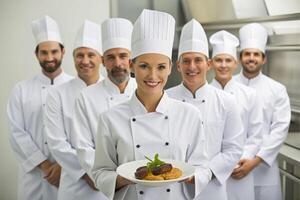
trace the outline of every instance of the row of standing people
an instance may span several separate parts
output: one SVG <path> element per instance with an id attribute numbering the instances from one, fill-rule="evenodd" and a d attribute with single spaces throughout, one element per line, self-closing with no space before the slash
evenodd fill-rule
<path id="1" fill-rule="evenodd" d="M 272 199 L 281 199 L 279 173 L 275 158 L 286 136 L 290 118 L 289 100 L 284 86 L 262 74 L 260 70 L 265 61 L 265 47 L 268 33 L 258 24 L 247 25 L 240 30 L 241 49 L 240 58 L 244 70 L 236 77 L 232 77 L 237 64 L 237 48 L 239 40 L 227 32 L 219 31 L 210 38 L 213 49 L 212 61 L 208 55 L 208 42 L 203 28 L 196 20 L 192 20 L 183 27 L 180 40 L 177 67 L 182 77 L 182 84 L 164 92 L 163 88 L 171 71 L 171 58 L 175 21 L 172 16 L 161 12 L 144 10 L 133 26 L 125 19 L 107 19 L 100 28 L 87 20 L 78 32 L 73 53 L 74 61 L 78 76 L 73 79 L 62 72 L 60 65 L 64 51 L 55 21 L 48 17 L 33 23 L 33 30 L 37 40 L 36 54 L 42 68 L 42 73 L 30 80 L 19 83 L 14 89 L 9 102 L 8 113 L 12 128 L 11 141 L 13 149 L 21 163 L 20 199 L 179 199 Z M 162 156 L 191 163 L 197 167 L 194 178 L 162 188 L 143 188 L 117 175 L 115 171 L 120 164 L 154 155 L 156 152 Z M 217 75 L 210 86 L 206 80 L 206 73 L 212 67 Z M 99 66 L 103 62 L 109 76 L 103 80 L 99 75 Z M 136 80 L 129 78 L 130 70 L 135 76 Z M 60 176 L 60 165 L 63 169 Z M 61 84 L 59 87 L 50 87 Z M 56 195 L 58 185 L 58 198 Z"/>

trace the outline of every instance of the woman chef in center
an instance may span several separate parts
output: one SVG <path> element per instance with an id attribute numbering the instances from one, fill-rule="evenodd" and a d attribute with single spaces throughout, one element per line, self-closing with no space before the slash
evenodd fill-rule
<path id="1" fill-rule="evenodd" d="M 126 200 L 145 199 L 155 199 L 174 200 L 191 199 L 201 191 L 207 184 L 211 178 L 211 173 L 208 167 L 208 160 L 206 150 L 206 142 L 202 124 L 202 118 L 198 110 L 192 106 L 176 100 L 169 98 L 163 89 L 171 72 L 171 60 L 172 46 L 174 37 L 175 21 L 171 15 L 162 12 L 147 10 L 143 11 L 133 26 L 132 41 L 132 57 L 131 70 L 135 75 L 137 83 L 137 89 L 131 99 L 127 102 L 119 105 L 101 114 L 99 118 L 98 129 L 96 143 L 95 161 L 92 172 L 96 187 L 110 199 Z M 157 152 L 161 158 L 165 158 L 188 162 L 196 167 L 196 171 L 194 177 L 184 182 L 171 184 L 166 186 L 153 188 L 147 188 L 137 184 L 133 184 L 123 177 L 117 175 L 116 168 L 121 164 L 136 160 L 144 160 L 144 156 L 153 157 Z M 189 193 L 191 187 L 195 187 L 194 194 Z"/>

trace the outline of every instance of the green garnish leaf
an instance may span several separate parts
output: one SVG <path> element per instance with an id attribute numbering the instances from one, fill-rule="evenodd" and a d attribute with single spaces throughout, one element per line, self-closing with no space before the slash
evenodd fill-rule
<path id="1" fill-rule="evenodd" d="M 158 154 L 155 154 L 154 159 L 155 160 L 152 160 L 146 156 L 144 157 L 148 160 L 150 161 L 147 163 L 147 165 L 148 169 L 152 171 L 153 168 L 158 167 L 164 164 L 165 164 L 165 162 L 160 160 L 158 157 Z"/>

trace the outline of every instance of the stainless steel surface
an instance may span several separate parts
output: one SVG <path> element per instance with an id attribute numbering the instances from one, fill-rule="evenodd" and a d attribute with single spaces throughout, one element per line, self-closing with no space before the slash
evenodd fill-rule
<path id="1" fill-rule="evenodd" d="M 292 34 L 290 35 L 275 35 L 269 37 L 269 45 L 276 48 L 270 49 L 267 54 L 267 58 L 268 60 L 266 68 L 267 74 L 271 77 L 285 85 L 289 94 L 292 111 L 292 121 L 296 124 L 300 125 L 300 83 L 299 79 L 300 75 L 300 69 L 299 65 L 300 51 L 299 52 L 300 44 L 300 34 Z"/>
<path id="2" fill-rule="evenodd" d="M 266 49 L 268 51 L 300 51 L 300 46 L 293 46 L 287 45 L 289 46 L 267 46 Z"/>
<path id="3" fill-rule="evenodd" d="M 261 23 L 273 22 L 284 21 L 288 21 L 299 20 L 300 18 L 300 13 L 295 13 L 297 14 L 291 14 L 275 16 L 262 17 L 243 19 L 238 19 L 219 21 L 215 22 L 203 23 L 202 24 L 205 28 L 206 31 L 225 29 L 237 29 L 246 24 L 254 22 Z"/>
<path id="4" fill-rule="evenodd" d="M 295 148 L 299 150 L 299 167 L 300 165 L 300 132 L 290 132 L 284 143 L 289 146 Z"/>
<path id="5" fill-rule="evenodd" d="M 278 158 L 281 177 L 281 181 L 283 189 L 283 194 L 285 199 L 288 200 L 299 200 L 300 194 L 300 151 L 299 147 L 300 143 L 300 132 L 290 132 L 288 135 L 286 140 L 279 153 Z M 293 147 L 296 146 L 297 148 Z"/>
<path id="6" fill-rule="evenodd" d="M 284 176 L 285 176 L 290 179 L 296 183 L 300 184 L 298 183 L 300 183 L 300 179 L 297 177 L 291 174 L 280 168 L 280 173 Z"/>

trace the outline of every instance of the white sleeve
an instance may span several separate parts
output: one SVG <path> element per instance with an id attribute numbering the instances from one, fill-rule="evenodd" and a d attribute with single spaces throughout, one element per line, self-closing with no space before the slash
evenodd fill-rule
<path id="1" fill-rule="evenodd" d="M 204 133 L 204 129 L 202 123 L 202 119 L 200 116 L 195 122 L 194 124 L 191 124 L 192 130 L 190 132 L 194 134 L 190 136 L 191 142 L 188 150 L 187 157 L 187 161 L 192 164 L 196 167 L 195 176 L 194 175 L 195 181 L 195 192 L 194 197 L 198 196 L 200 193 L 206 186 L 211 179 L 212 175 L 211 171 L 209 168 L 209 161 L 207 151 L 207 141 Z M 201 115 L 199 111 L 199 117 L 200 115 Z"/>
<path id="2" fill-rule="evenodd" d="M 117 158 L 116 145 L 111 136 L 110 131 L 107 124 L 104 120 L 102 115 L 100 115 L 99 120 L 98 127 L 98 131 L 96 137 L 96 141 L 95 160 L 94 165 L 92 171 L 93 178 L 95 182 L 96 187 L 110 199 L 113 199 L 115 192 L 117 173 L 116 174 L 117 162 Z"/>
<path id="3" fill-rule="evenodd" d="M 264 135 L 263 140 L 263 142 L 259 151 L 257 155 L 263 159 L 267 164 L 271 166 L 274 162 L 275 161 L 282 144 L 287 136 L 288 132 L 288 130 L 291 118 L 291 111 L 289 99 L 288 95 L 285 88 L 283 88 L 275 95 L 278 97 L 273 108 L 272 119 L 271 124 L 265 124 L 265 126 L 270 127 L 269 131 L 271 133 Z"/>
<path id="4" fill-rule="evenodd" d="M 255 157 L 255 156 L 259 150 L 260 146 L 262 142 L 262 136 L 263 118 L 262 105 L 258 98 L 257 97 L 255 92 L 254 92 L 250 99 L 249 106 L 250 109 L 248 115 L 248 119 L 247 128 L 246 133 L 247 131 L 247 136 L 244 147 L 242 158 L 250 159 Z"/>
<path id="5" fill-rule="evenodd" d="M 46 107 L 45 118 L 46 125 L 45 129 L 49 148 L 57 162 L 59 163 L 74 181 L 78 181 L 85 173 L 85 172 L 81 167 L 77 157 L 76 151 L 71 145 L 66 133 L 65 124 L 66 122 L 64 121 L 62 103 L 59 94 L 56 90 L 52 90 L 48 95 L 46 103 Z M 55 88 L 58 89 L 60 88 Z"/>
<path id="6" fill-rule="evenodd" d="M 241 157 L 242 153 L 243 141 L 243 128 L 242 123 L 236 103 L 234 98 L 232 97 L 227 103 L 227 115 L 226 115 L 224 131 L 222 140 L 221 151 L 215 156 L 211 160 L 209 166 L 215 176 L 220 183 L 224 184 L 232 172 L 235 166 L 238 162 Z"/>
<path id="7" fill-rule="evenodd" d="M 44 155 L 34 141 L 31 135 L 25 129 L 25 125 L 24 112 L 21 97 L 21 89 L 19 84 L 13 90 L 9 99 L 7 109 L 7 113 L 11 128 L 10 141 L 12 148 L 17 157 L 17 159 L 21 164 L 21 166 L 25 172 L 29 172 L 39 165 L 39 164 L 47 159 L 46 155 Z M 42 119 L 41 122 L 42 124 Z"/>
<path id="8" fill-rule="evenodd" d="M 71 136 L 71 141 L 72 145 L 76 148 L 77 154 L 78 157 L 81 165 L 88 173 L 91 177 L 91 170 L 93 166 L 95 154 L 95 147 L 92 132 L 89 121 L 89 117 L 87 116 L 87 112 L 85 103 L 83 95 L 82 96 L 82 92 L 77 99 L 76 99 L 74 107 L 74 113 L 72 119 L 72 124 L 70 138 Z"/>

